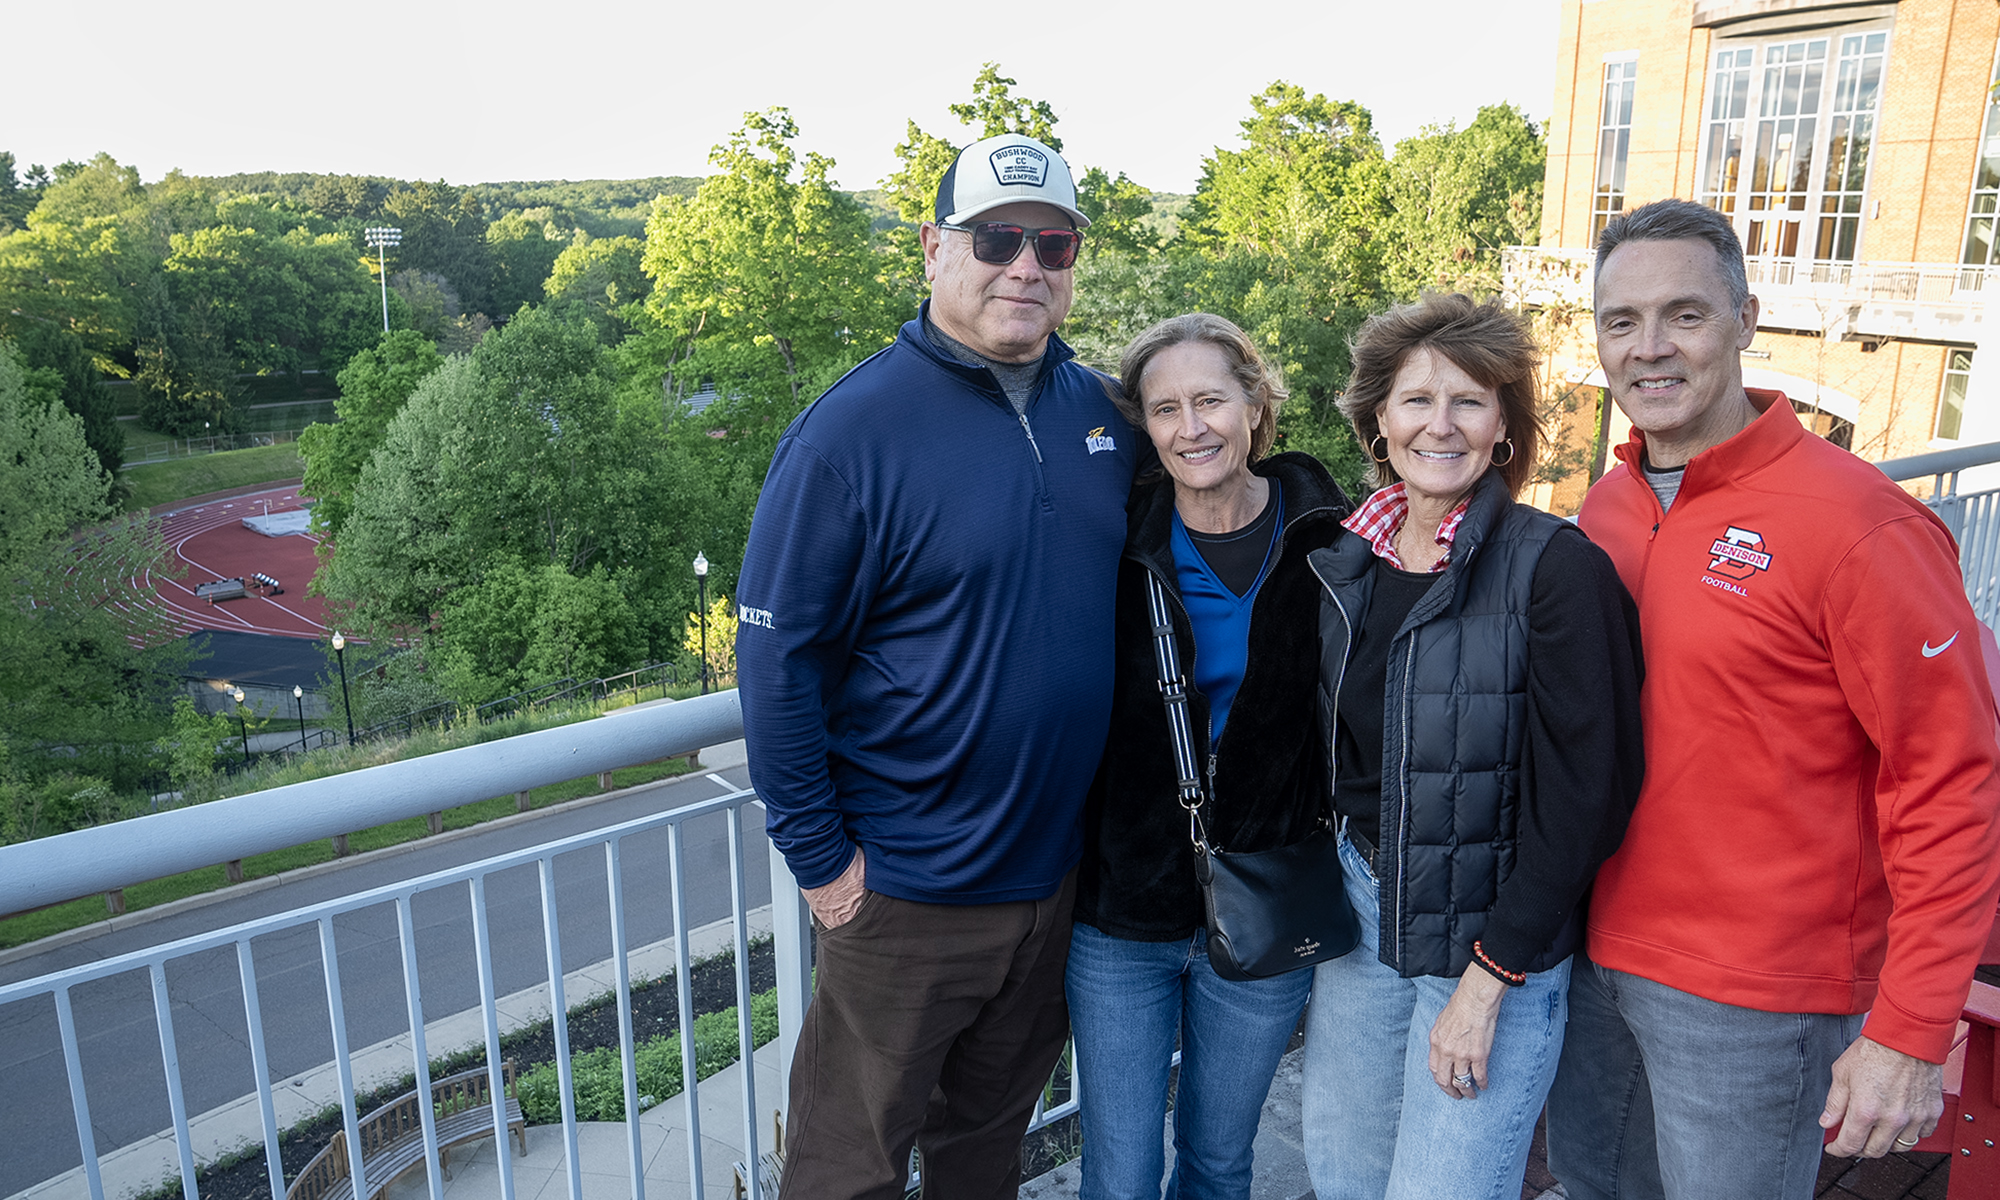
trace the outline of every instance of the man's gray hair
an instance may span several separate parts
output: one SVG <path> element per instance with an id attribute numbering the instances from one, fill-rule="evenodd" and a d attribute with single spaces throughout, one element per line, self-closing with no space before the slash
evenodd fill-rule
<path id="1" fill-rule="evenodd" d="M 1728 217 L 1714 209 L 1687 200 L 1670 198 L 1649 203 L 1613 218 L 1597 238 L 1593 282 L 1616 247 L 1626 242 L 1647 241 L 1697 240 L 1707 243 L 1715 252 L 1733 304 L 1740 310 L 1750 296 L 1742 245 Z"/>

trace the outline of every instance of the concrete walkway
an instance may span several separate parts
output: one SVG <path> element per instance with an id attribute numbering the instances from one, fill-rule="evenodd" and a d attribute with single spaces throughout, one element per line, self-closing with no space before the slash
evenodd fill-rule
<path id="1" fill-rule="evenodd" d="M 699 1084 L 697 1091 L 703 1197 L 731 1196 L 735 1163 L 747 1161 L 742 1066 L 739 1061 Z M 646 1195 L 657 1197 L 693 1196 L 686 1097 L 675 1097 L 646 1110 L 638 1119 Z M 577 1163 L 584 1200 L 636 1196 L 632 1184 L 632 1151 L 625 1123 L 578 1122 Z M 516 1200 L 567 1200 L 569 1168 L 561 1125 L 529 1127 L 527 1155 L 507 1154 Z M 503 1196 L 500 1165 L 490 1138 L 452 1151 L 452 1179 L 443 1181 L 442 1200 L 498 1200 Z M 772 1134 L 769 1115 L 776 1110 L 780 1084 L 776 1042 L 755 1052 L 755 1107 L 765 1117 L 757 1132 L 761 1150 L 768 1150 Z M 425 1200 L 429 1195 L 426 1173 L 418 1169 L 405 1176 L 386 1193 L 386 1200 Z"/>

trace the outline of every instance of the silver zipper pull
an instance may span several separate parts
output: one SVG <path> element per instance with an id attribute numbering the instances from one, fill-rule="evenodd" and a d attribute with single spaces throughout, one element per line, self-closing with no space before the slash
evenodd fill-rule
<path id="1" fill-rule="evenodd" d="M 1044 461 L 1031 426 L 1024 413 L 1017 413 L 1017 417 L 1022 425 L 1039 464 Z"/>

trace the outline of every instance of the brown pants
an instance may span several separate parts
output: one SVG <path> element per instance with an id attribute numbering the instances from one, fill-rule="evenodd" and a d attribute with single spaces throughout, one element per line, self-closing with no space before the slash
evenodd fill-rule
<path id="1" fill-rule="evenodd" d="M 819 933 L 815 996 L 806 1013 L 791 1072 L 783 1200 L 901 1200 L 913 1142 L 921 1151 L 926 1200 L 1000 1200 L 1018 1193 L 1021 1141 L 1029 1115 L 1066 1042 L 1068 1019 L 1063 986 L 1075 885 L 1073 870 L 1056 894 L 1042 900 L 970 906 L 917 903 L 869 892 L 849 923 Z"/>

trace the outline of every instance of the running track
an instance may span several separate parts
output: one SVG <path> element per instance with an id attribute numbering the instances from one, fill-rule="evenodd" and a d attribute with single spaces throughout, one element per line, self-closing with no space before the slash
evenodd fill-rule
<path id="1" fill-rule="evenodd" d="M 316 639 L 326 634 L 324 601 L 305 592 L 317 566 L 318 537 L 306 534 L 270 538 L 241 525 L 244 517 L 302 508 L 305 502 L 295 485 L 211 501 L 158 514 L 165 544 L 186 569 L 178 580 L 144 569 L 136 578 L 144 603 L 186 635 L 201 629 L 224 630 Z M 208 580 L 246 577 L 257 571 L 278 578 L 284 590 L 279 597 L 252 595 L 215 604 L 195 598 L 193 587 Z"/>

